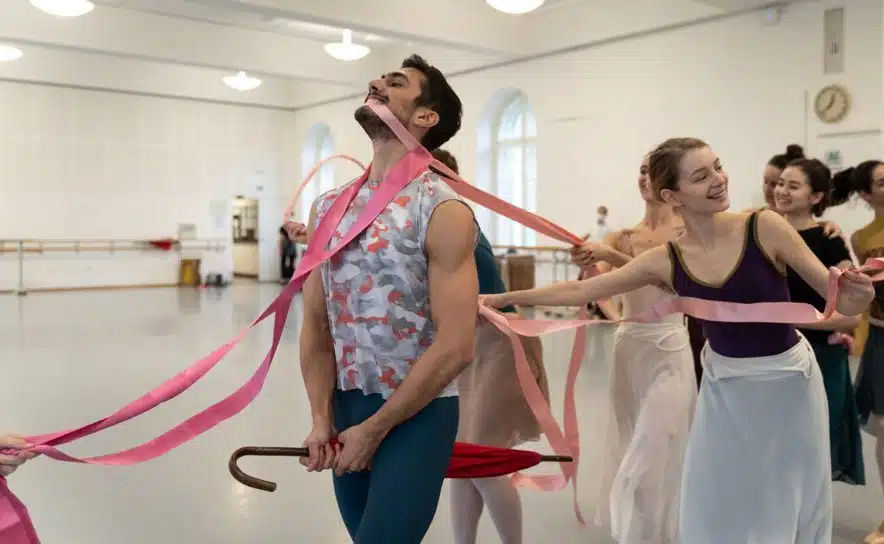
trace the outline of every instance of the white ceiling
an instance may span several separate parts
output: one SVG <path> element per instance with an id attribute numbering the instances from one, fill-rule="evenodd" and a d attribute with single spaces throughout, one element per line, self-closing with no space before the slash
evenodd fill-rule
<path id="1" fill-rule="evenodd" d="M 0 0 L 0 43 L 16 44 L 26 52 L 21 60 L 0 65 L 0 79 L 28 81 L 291 108 L 300 107 L 362 92 L 369 80 L 415 51 L 450 75 L 567 50 L 768 5 L 772 0 L 548 0 L 542 8 L 524 16 L 510 16 L 493 10 L 480 0 L 94 0 L 97 9 L 81 18 L 59 19 L 34 9 L 27 0 Z M 368 44 L 373 52 L 362 60 L 347 63 L 333 59 L 323 51 L 323 43 L 340 40 L 342 28 L 352 29 L 354 42 Z M 265 80 L 256 91 L 243 93 L 223 87 L 220 78 L 240 69 Z"/>

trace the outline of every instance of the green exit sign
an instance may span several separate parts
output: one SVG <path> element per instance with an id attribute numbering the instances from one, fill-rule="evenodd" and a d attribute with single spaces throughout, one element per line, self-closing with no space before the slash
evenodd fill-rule
<path id="1" fill-rule="evenodd" d="M 842 158 L 840 150 L 830 150 L 826 152 L 825 158 L 825 162 L 830 166 L 839 166 L 842 162 Z"/>

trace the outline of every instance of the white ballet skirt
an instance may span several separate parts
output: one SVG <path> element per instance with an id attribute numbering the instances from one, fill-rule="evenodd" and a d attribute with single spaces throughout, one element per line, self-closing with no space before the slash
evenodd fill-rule
<path id="1" fill-rule="evenodd" d="M 715 353 L 706 344 L 702 354 L 704 372 L 695 419 L 686 454 L 682 493 L 680 530 L 684 544 L 828 544 L 832 542 L 833 510 L 827 403 L 822 377 L 810 344 L 802 337 L 800 342 L 786 352 L 775 356 L 752 358 L 730 358 Z"/>
<path id="2" fill-rule="evenodd" d="M 688 332 L 679 313 L 656 323 L 621 323 L 614 336 L 613 362 L 610 380 L 610 415 L 604 453 L 602 479 L 596 523 L 606 528 L 619 544 L 679 544 L 679 496 L 684 455 L 697 397 L 696 377 Z"/>

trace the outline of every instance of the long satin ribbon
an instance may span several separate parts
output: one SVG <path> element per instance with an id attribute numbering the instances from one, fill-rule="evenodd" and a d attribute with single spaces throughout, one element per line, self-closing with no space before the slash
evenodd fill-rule
<path id="1" fill-rule="evenodd" d="M 352 162 L 360 168 L 364 172 L 367 168 L 359 161 L 353 157 L 343 154 L 336 154 L 325 158 L 316 163 L 300 183 L 288 205 L 285 209 L 283 216 L 283 222 L 289 221 L 291 217 L 303 191 L 313 178 L 325 164 L 335 159 L 343 159 Z"/>
<path id="2" fill-rule="evenodd" d="M 29 437 L 33 450 L 62 461 L 94 464 L 125 465 L 140 463 L 159 456 L 205 432 L 241 411 L 257 397 L 265 381 L 281 336 L 292 299 L 310 272 L 328 259 L 362 232 L 392 200 L 401 189 L 430 164 L 448 177 L 453 189 L 463 196 L 551 237 L 571 244 L 579 243 L 579 238 L 554 223 L 511 205 L 468 184 L 431 156 L 403 129 L 397 132 L 395 117 L 382 105 L 370 103 L 370 107 L 388 123 L 410 151 L 391 170 L 347 235 L 333 250 L 326 249 L 334 231 L 370 170 L 369 166 L 358 183 L 354 183 L 337 198 L 317 228 L 290 282 L 276 300 L 242 333 L 159 387 L 108 417 L 77 429 Z M 133 418 L 181 394 L 205 375 L 244 337 L 248 330 L 271 315 L 275 316 L 273 342 L 264 360 L 255 373 L 241 388 L 226 398 L 151 441 L 119 453 L 80 459 L 65 454 L 55 447 L 90 435 Z M 826 312 L 819 314 L 811 305 L 790 303 L 735 304 L 684 298 L 672 299 L 659 303 L 642 315 L 652 322 L 670 313 L 684 313 L 703 319 L 740 322 L 810 323 L 832 315 L 837 300 L 839 269 L 830 269 Z M 0 533 L 4 544 L 40 544 L 26 509 L 8 487 L 5 479 L 0 479 Z M 580 329 L 600 321 L 582 319 L 563 321 L 507 321 L 509 332 L 535 337 L 556 330 Z M 884 274 L 884 259 L 870 259 L 860 270 L 866 272 L 876 271 L 876 281 Z M 480 305 L 479 311 L 493 322 L 498 312 Z M 563 467 L 563 471 L 572 480 L 576 474 Z M 524 351 L 514 344 L 514 348 L 524 359 Z M 552 445 L 560 437 L 548 437 Z M 566 413 L 566 432 L 569 427 Z"/>
<path id="3" fill-rule="evenodd" d="M 577 520 L 582 526 L 586 523 L 579 506 L 577 483 L 580 455 L 579 431 L 575 395 L 577 379 L 585 351 L 586 339 L 586 328 L 581 326 L 577 329 L 568 368 L 564 398 L 564 430 L 560 427 L 552 413 L 551 408 L 535 380 L 522 345 L 508 319 L 502 319 L 494 312 L 480 304 L 479 313 L 505 334 L 510 340 L 515 357 L 517 376 L 528 404 L 554 452 L 558 455 L 573 457 L 573 463 L 560 463 L 561 475 L 527 475 L 519 472 L 512 476 L 512 482 L 518 486 L 544 490 L 556 490 L 564 488 L 570 480 L 573 490 L 573 506 Z M 430 165 L 440 173 L 452 189 L 463 197 L 555 239 L 571 245 L 580 245 L 583 241 L 581 237 L 545 219 L 513 205 L 470 184 L 438 160 L 432 159 Z M 368 105 L 386 124 L 411 153 L 430 154 L 404 127 L 388 108 L 369 100 Z M 586 271 L 587 276 L 598 272 L 594 268 Z M 581 317 L 585 319 L 589 316 L 582 308 Z"/>
<path id="4" fill-rule="evenodd" d="M 107 417 L 76 429 L 28 437 L 26 441 L 36 446 L 28 449 L 61 461 L 105 465 L 131 465 L 153 459 L 198 436 L 241 411 L 253 401 L 261 391 L 280 341 L 293 296 L 301 287 L 310 272 L 333 256 L 366 229 L 412 178 L 400 173 L 426 167 L 425 161 L 408 154 L 390 170 L 390 179 L 375 191 L 363 212 L 337 246 L 329 250 L 325 249 L 350 203 L 368 176 L 368 169 L 358 182 L 351 184 L 332 205 L 318 226 L 290 282 L 283 291 L 253 323 L 236 337 L 152 391 Z M 55 447 L 95 433 L 133 418 L 179 395 L 198 381 L 241 341 L 250 329 L 271 315 L 274 316 L 273 342 L 261 365 L 246 383 L 231 395 L 151 441 L 118 453 L 79 459 L 66 454 Z M 0 534 L 3 544 L 40 544 L 26 508 L 8 487 L 5 479 L 0 479 Z M 6 450 L 2 453 L 16 454 L 20 450 Z"/>

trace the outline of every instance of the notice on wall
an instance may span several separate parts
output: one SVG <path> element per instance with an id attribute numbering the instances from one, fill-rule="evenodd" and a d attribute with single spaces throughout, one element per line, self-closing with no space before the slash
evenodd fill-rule
<path id="1" fill-rule="evenodd" d="M 825 161 L 826 165 L 830 168 L 839 167 L 842 165 L 842 156 L 840 150 L 828 150 L 825 154 Z"/>
<path id="2" fill-rule="evenodd" d="M 228 201 L 219 199 L 215 199 L 210 202 L 210 208 L 209 212 L 216 229 L 220 230 L 224 229 L 230 214 Z"/>

